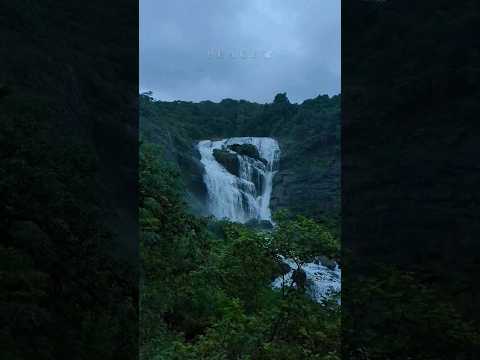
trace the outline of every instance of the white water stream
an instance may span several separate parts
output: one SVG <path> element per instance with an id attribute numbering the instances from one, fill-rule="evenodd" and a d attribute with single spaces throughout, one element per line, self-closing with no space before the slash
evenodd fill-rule
<path id="1" fill-rule="evenodd" d="M 270 201 L 272 190 L 272 181 L 278 169 L 280 157 L 280 150 L 277 140 L 266 137 L 236 137 L 219 140 L 208 140 L 200 141 L 197 146 L 201 156 L 201 162 L 205 168 L 203 179 L 208 191 L 208 211 L 218 219 L 228 219 L 235 222 L 245 223 L 250 220 L 262 220 L 271 221 Z M 341 271 L 337 265 L 333 270 L 317 262 L 303 264 L 301 268 L 305 273 L 307 281 L 307 290 L 314 301 L 321 301 L 331 295 L 340 291 L 341 277 Z M 223 150 L 238 157 L 239 170 L 237 176 L 230 172 L 214 158 L 214 149 Z M 289 265 L 291 269 L 288 273 L 275 279 L 272 284 L 272 288 L 278 288 L 294 286 L 292 279 L 293 271 L 297 269 L 297 265 L 293 260 L 282 257 L 283 262 Z M 264 162 L 245 155 L 241 155 L 227 147 L 236 144 L 250 144 L 256 147 L 260 157 Z"/>
<path id="2" fill-rule="evenodd" d="M 309 294 L 315 301 L 319 302 L 328 298 L 340 292 L 341 288 L 341 271 L 338 265 L 335 265 L 335 268 L 331 269 L 321 264 L 321 262 L 304 263 L 300 268 L 306 273 L 307 282 L 306 287 Z M 298 269 L 297 264 L 291 259 L 281 257 L 283 262 L 289 265 L 291 269 L 288 273 L 275 279 L 271 286 L 280 289 L 284 287 L 290 287 L 295 286 L 292 277 L 294 270 Z"/>
<path id="3" fill-rule="evenodd" d="M 235 137 L 216 141 L 206 140 L 198 142 L 198 147 L 205 170 L 203 179 L 208 191 L 208 211 L 218 219 L 226 218 L 233 221 L 244 223 L 250 220 L 264 220 L 271 221 L 270 200 L 272 189 L 272 181 L 277 169 L 280 156 L 280 149 L 278 143 L 275 139 L 264 137 Z M 223 149 L 237 156 L 239 161 L 239 176 L 236 176 L 215 160 L 213 153 L 214 149 Z M 257 148 L 261 159 L 266 160 L 266 164 L 248 156 L 237 154 L 226 147 L 235 144 L 252 144 Z M 261 188 L 257 185 L 261 183 Z"/>

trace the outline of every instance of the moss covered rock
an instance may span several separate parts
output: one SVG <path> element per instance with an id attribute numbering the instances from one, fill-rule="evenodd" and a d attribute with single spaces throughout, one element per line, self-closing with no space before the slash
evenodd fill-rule
<path id="1" fill-rule="evenodd" d="M 214 149 L 213 151 L 213 155 L 216 161 L 221 164 L 224 168 L 232 174 L 239 177 L 239 173 L 240 169 L 238 156 L 234 153 L 232 153 L 226 150 L 220 149 Z"/>
<path id="2" fill-rule="evenodd" d="M 258 150 L 256 146 L 252 144 L 233 144 L 226 147 L 229 149 L 239 154 L 240 155 L 244 155 L 262 162 L 266 165 L 267 165 L 267 161 L 265 159 L 261 158 Z"/>

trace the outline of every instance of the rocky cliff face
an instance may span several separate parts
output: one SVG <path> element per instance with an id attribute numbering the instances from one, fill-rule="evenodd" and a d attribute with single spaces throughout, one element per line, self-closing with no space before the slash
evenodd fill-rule
<path id="1" fill-rule="evenodd" d="M 270 208 L 275 211 L 286 207 L 293 212 L 315 217 L 329 216 L 339 213 L 340 194 L 340 119 L 339 115 L 340 97 L 320 96 L 314 99 L 307 100 L 301 104 L 290 104 L 285 96 L 276 96 L 273 103 L 262 105 L 242 101 L 226 100 L 217 104 L 209 102 L 198 103 L 153 101 L 146 96 L 141 97 L 140 114 L 141 130 L 147 140 L 158 144 L 163 148 L 165 158 L 178 166 L 182 174 L 188 190 L 187 199 L 195 213 L 204 213 L 202 206 L 205 202 L 207 193 L 203 179 L 204 170 L 199 160 L 200 155 L 195 147 L 199 140 L 216 140 L 238 136 L 245 137 L 271 137 L 279 142 L 281 153 L 279 170 L 274 177 Z M 265 162 L 256 149 L 248 144 L 233 144 L 229 150 Z M 228 152 L 217 151 L 217 159 L 235 175 L 238 171 L 238 164 L 232 162 L 237 158 L 228 159 Z"/>
<path id="2" fill-rule="evenodd" d="M 334 150 L 336 145 L 335 140 L 332 138 L 330 143 L 326 145 L 327 151 L 312 154 L 304 151 L 299 152 L 295 144 L 282 144 L 280 140 L 280 146 L 282 150 L 282 157 L 280 160 L 280 168 L 273 180 L 273 188 L 271 202 L 272 212 L 286 207 L 294 212 L 306 213 L 310 215 L 320 216 L 339 212 L 340 184 L 340 161 L 339 154 Z"/>

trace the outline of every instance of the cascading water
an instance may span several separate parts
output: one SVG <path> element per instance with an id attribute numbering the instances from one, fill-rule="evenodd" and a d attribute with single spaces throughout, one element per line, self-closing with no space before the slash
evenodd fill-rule
<path id="1" fill-rule="evenodd" d="M 208 192 L 208 211 L 218 219 L 226 218 L 232 221 L 244 223 L 253 220 L 262 220 L 271 221 L 270 199 L 272 191 L 272 184 L 273 178 L 278 169 L 280 157 L 280 149 L 278 143 L 275 139 L 264 137 L 236 137 L 219 140 L 208 140 L 200 141 L 197 146 L 201 156 L 201 162 L 205 168 L 203 179 Z M 302 264 L 302 270 L 305 274 L 308 284 L 308 291 L 313 300 L 321 301 L 340 290 L 341 271 L 337 265 L 332 269 L 317 262 Z M 293 273 L 298 267 L 294 261 L 279 255 L 284 263 L 292 269 L 286 274 L 275 279 L 272 284 L 272 288 L 281 288 L 285 286 L 293 286 L 292 277 Z M 248 149 L 241 147 L 247 145 Z"/>
<path id="2" fill-rule="evenodd" d="M 307 289 L 312 299 L 319 302 L 339 293 L 341 289 L 341 270 L 337 263 L 334 267 L 327 267 L 318 260 L 313 262 L 303 264 L 301 268 L 305 273 L 307 281 Z M 291 259 L 280 256 L 283 262 L 290 267 L 290 271 L 284 275 L 277 278 L 273 281 L 272 286 L 274 288 L 279 288 L 292 286 L 294 285 L 293 276 L 293 272 L 298 269 L 297 263 Z"/>
<path id="3" fill-rule="evenodd" d="M 266 137 L 236 137 L 216 141 L 208 140 L 200 141 L 197 146 L 201 156 L 201 161 L 205 168 L 204 182 L 208 191 L 208 211 L 218 219 L 226 218 L 232 221 L 244 223 L 250 220 L 262 220 L 271 221 L 270 200 L 272 189 L 272 180 L 278 168 L 280 153 L 278 142 L 274 139 Z M 256 156 L 235 151 L 235 146 L 252 145 L 256 148 Z M 227 157 L 232 165 L 229 169 L 217 160 L 214 153 L 215 150 L 223 152 L 223 156 Z"/>

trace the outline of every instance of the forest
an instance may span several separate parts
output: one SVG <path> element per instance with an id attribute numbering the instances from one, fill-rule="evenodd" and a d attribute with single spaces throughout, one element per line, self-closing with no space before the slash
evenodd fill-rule
<path id="1" fill-rule="evenodd" d="M 306 100 L 301 104 L 291 103 L 285 93 L 274 95 L 271 103 L 259 104 L 241 100 L 225 99 L 218 103 L 207 101 L 196 103 L 182 101 L 168 102 L 156 101 L 147 94 L 141 95 L 139 104 L 141 137 L 146 142 L 157 144 L 162 149 L 163 157 L 178 169 L 189 193 L 192 197 L 189 205 L 194 205 L 196 191 L 202 181 L 198 167 L 197 157 L 193 148 L 195 141 L 240 136 L 264 136 L 278 139 L 282 152 L 280 170 L 273 181 L 284 182 L 283 186 L 274 186 L 272 197 L 273 210 L 284 208 L 318 219 L 324 217 L 337 223 L 340 205 L 340 95 L 335 96 L 321 95 L 315 98 Z M 283 190 L 284 194 L 275 192 L 275 187 Z"/>
<path id="2" fill-rule="evenodd" d="M 342 1 L 342 96 L 322 96 L 292 105 L 285 94 L 278 94 L 268 105 L 228 99 L 219 103 L 159 102 L 144 93 L 138 100 L 138 4 L 124 0 L 94 2 L 2 1 L 2 35 L 0 79 L 0 228 L 0 359 L 135 359 L 138 355 L 138 334 L 143 359 L 281 359 L 428 360 L 477 359 L 480 347 L 479 283 L 478 168 L 479 58 L 478 30 L 480 10 L 478 1 L 424 0 Z M 271 136 L 279 139 L 283 150 L 280 178 L 287 193 L 271 195 L 277 227 L 267 233 L 242 225 L 198 216 L 198 166 L 191 145 L 197 140 L 229 136 Z M 273 290 L 270 280 L 286 271 L 278 261 L 278 248 L 302 264 L 322 250 L 342 264 L 341 312 L 336 298 L 320 303 L 312 301 L 303 286 Z M 141 228 L 141 274 L 138 278 L 138 211 Z M 138 146 L 137 109 L 140 115 L 141 139 L 140 155 Z M 138 185 L 137 156 L 141 171 Z M 296 169 L 293 176 L 282 169 Z"/>
<path id="3" fill-rule="evenodd" d="M 480 338 L 475 320 L 466 317 L 451 296 L 432 284 L 432 273 L 424 271 L 419 263 L 409 268 L 375 257 L 363 264 L 355 257 L 359 252 L 350 246 L 340 248 L 341 228 L 339 188 L 340 97 L 320 96 L 300 104 L 291 104 L 285 94 L 277 94 L 269 105 L 227 99 L 219 103 L 164 102 L 153 99 L 150 94 L 143 94 L 140 99 L 141 155 L 141 284 L 141 356 L 146 359 L 405 359 L 404 354 L 417 354 L 419 359 L 439 359 L 448 354 L 476 351 Z M 274 187 L 296 187 L 304 192 L 287 193 L 281 202 L 271 201 L 277 226 L 266 232 L 240 224 L 200 217 L 196 209 L 195 191 L 201 179 L 195 157 L 195 140 L 250 135 L 277 137 L 283 152 L 279 168 L 294 168 L 296 173 L 292 182 L 274 183 Z M 342 306 L 333 298 L 320 302 L 313 302 L 305 288 L 296 284 L 278 291 L 270 286 L 273 278 L 285 271 L 279 258 L 280 253 L 295 257 L 302 265 L 320 253 L 338 261 L 347 275 L 347 287 L 341 292 Z M 318 183 L 328 186 L 316 188 Z"/>
<path id="4" fill-rule="evenodd" d="M 279 224 L 272 233 L 262 233 L 241 224 L 199 218 L 188 213 L 182 194 L 182 187 L 179 173 L 159 160 L 158 148 L 145 143 L 141 149 L 141 207 L 140 211 L 142 272 L 141 295 L 141 357 L 148 359 L 337 359 L 339 354 L 340 306 L 334 298 L 321 303 L 314 302 L 306 295 L 303 286 L 284 288 L 282 292 L 273 290 L 269 285 L 275 277 L 282 274 L 281 262 L 277 255 L 278 249 L 303 262 L 319 250 L 333 257 L 339 257 L 339 243 L 326 226 L 302 216 L 289 217 L 279 213 L 276 219 Z"/>
<path id="5" fill-rule="evenodd" d="M 338 165 L 339 97 L 321 96 L 298 105 L 289 103 L 286 94 L 277 94 L 271 104 L 261 105 L 244 101 L 226 100 L 219 103 L 160 102 L 145 93 L 141 98 L 140 203 L 142 272 L 141 277 L 141 358 L 149 359 L 338 359 L 340 352 L 340 309 L 339 292 L 316 303 L 308 294 L 308 286 L 298 270 L 292 283 L 275 290 L 271 285 L 273 280 L 289 272 L 279 254 L 294 258 L 301 266 L 320 254 L 339 262 L 340 255 L 338 212 L 338 176 L 331 182 L 330 197 L 331 207 L 322 207 L 318 200 L 291 208 L 283 205 L 299 201 L 291 195 L 275 209 L 274 218 L 276 225 L 272 230 L 262 230 L 248 225 L 198 215 L 193 208 L 195 193 L 194 142 L 202 139 L 238 136 L 276 136 L 286 148 L 285 164 L 294 164 L 300 178 L 311 170 L 312 158 L 319 161 L 317 166 L 325 172 Z M 288 133 L 284 130 L 287 123 L 295 124 Z M 295 184 L 308 189 L 308 184 Z M 294 163 L 301 156 L 303 161 Z"/>

